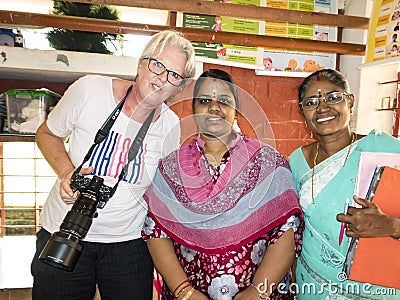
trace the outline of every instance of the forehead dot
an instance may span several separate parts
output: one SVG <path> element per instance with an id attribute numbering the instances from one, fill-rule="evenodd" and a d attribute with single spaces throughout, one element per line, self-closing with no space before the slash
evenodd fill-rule
<path id="1" fill-rule="evenodd" d="M 217 80 L 215 79 L 213 79 L 213 84 L 214 82 L 212 92 L 212 98 L 215 99 L 216 99 L 217 95 L 216 97 L 217 91 Z"/>

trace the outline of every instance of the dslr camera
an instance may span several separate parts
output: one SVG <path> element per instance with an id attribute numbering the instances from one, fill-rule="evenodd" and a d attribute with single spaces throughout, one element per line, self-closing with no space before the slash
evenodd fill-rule
<path id="1" fill-rule="evenodd" d="M 92 223 L 93 218 L 97 217 L 97 208 L 103 208 L 109 199 L 113 194 L 113 189 L 103 184 L 104 179 L 97 176 L 90 178 L 79 175 L 80 168 L 74 171 L 72 176 L 70 185 L 73 191 L 79 191 L 79 195 L 72 207 L 65 217 L 60 227 L 59 231 L 53 233 L 48 240 L 39 257 L 39 259 L 48 264 L 66 271 L 73 271 L 82 251 L 83 247 L 82 241 L 85 237 Z"/>

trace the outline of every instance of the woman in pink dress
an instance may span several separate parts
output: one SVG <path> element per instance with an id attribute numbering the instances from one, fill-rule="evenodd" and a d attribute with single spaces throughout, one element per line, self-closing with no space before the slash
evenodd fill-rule
<path id="1" fill-rule="evenodd" d="M 238 93 L 231 76 L 222 70 L 209 70 L 202 74 L 194 86 L 193 110 L 199 136 L 160 161 L 152 186 L 147 191 L 144 197 L 150 209 L 143 230 L 143 235 L 146 240 L 156 268 L 163 278 L 162 299 L 194 300 L 265 299 L 293 299 L 290 289 L 290 270 L 296 254 L 301 250 L 300 240 L 302 224 L 296 189 L 288 163 L 275 149 L 253 138 L 242 135 L 232 129 L 238 110 Z"/>

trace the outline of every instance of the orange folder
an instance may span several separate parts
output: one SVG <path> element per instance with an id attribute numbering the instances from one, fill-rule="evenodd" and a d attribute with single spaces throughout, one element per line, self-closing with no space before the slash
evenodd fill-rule
<path id="1" fill-rule="evenodd" d="M 350 272 L 349 279 L 357 281 L 370 283 L 372 284 L 400 289 L 400 241 L 390 237 L 383 237 L 381 238 L 360 238 L 358 242 Z M 385 166 L 372 200 L 384 213 L 391 216 L 400 217 L 400 170 Z"/>

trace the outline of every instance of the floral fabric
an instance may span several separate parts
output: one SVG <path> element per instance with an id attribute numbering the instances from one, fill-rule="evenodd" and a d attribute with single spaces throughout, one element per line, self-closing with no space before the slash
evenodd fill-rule
<path id="1" fill-rule="evenodd" d="M 148 213 L 143 230 L 143 238 L 170 238 L 173 242 L 176 255 L 192 286 L 206 294 L 211 300 L 230 300 L 238 293 L 249 286 L 259 265 L 269 245 L 274 243 L 291 227 L 295 233 L 295 249 L 298 254 L 301 249 L 301 211 L 298 201 L 295 183 L 287 162 L 275 149 L 256 140 L 236 133 L 236 137 L 218 169 L 210 166 L 202 150 L 204 142 L 199 139 L 183 146 L 160 161 L 153 183 L 144 196 L 148 207 Z M 175 299 L 168 287 L 163 285 L 162 299 L 168 300 Z M 286 293 L 272 295 L 272 299 L 291 299 L 292 295 Z M 291 277 L 289 273 L 285 278 L 286 287 L 289 287 Z"/>
<path id="2" fill-rule="evenodd" d="M 288 219 L 286 223 L 275 228 L 263 236 L 250 243 L 243 246 L 234 251 L 230 251 L 223 254 L 209 254 L 196 251 L 188 248 L 174 241 L 173 244 L 177 257 L 189 280 L 192 285 L 213 300 L 229 300 L 240 291 L 249 286 L 255 273 L 263 258 L 268 246 L 275 243 L 284 233 L 287 229 L 292 228 L 295 232 L 296 255 L 299 255 L 301 251 L 301 221 L 297 216 L 293 216 Z M 159 228 L 151 217 L 147 217 L 144 224 L 143 235 L 144 239 L 159 238 L 168 238 L 168 236 Z M 293 295 L 290 294 L 288 289 L 284 288 L 281 293 L 274 292 L 270 299 L 293 299 Z M 161 299 L 166 300 L 171 300 L 176 299 L 166 285 L 163 285 Z M 291 274 L 288 274 L 282 281 L 282 286 L 289 287 L 291 280 Z"/>

